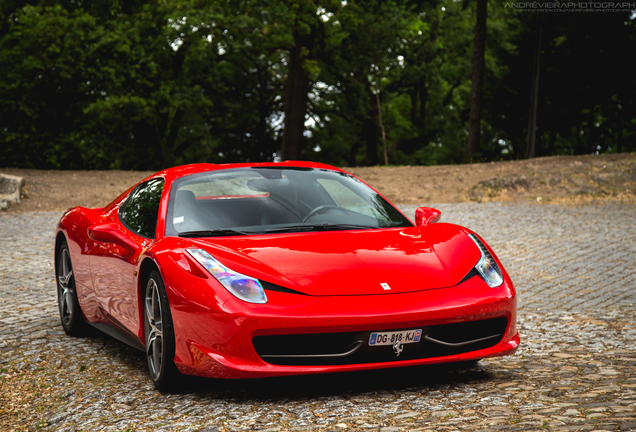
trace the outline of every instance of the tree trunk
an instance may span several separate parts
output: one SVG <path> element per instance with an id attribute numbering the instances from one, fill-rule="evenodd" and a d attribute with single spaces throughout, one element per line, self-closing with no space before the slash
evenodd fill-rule
<path id="1" fill-rule="evenodd" d="M 617 142 L 617 153 L 621 153 L 622 151 L 623 131 L 623 121 L 622 108 L 623 107 L 619 108 L 618 123 L 617 121 L 619 130 Z"/>
<path id="2" fill-rule="evenodd" d="M 475 43 L 473 55 L 473 69 L 470 110 L 469 133 L 467 151 L 469 157 L 475 154 L 479 150 L 480 130 L 480 114 L 481 96 L 483 84 L 484 66 L 485 39 L 486 35 L 487 0 L 478 0 L 477 5 L 477 18 L 475 28 Z"/>
<path id="3" fill-rule="evenodd" d="M 295 160 L 300 159 L 302 147 L 306 110 L 307 110 L 309 79 L 303 67 L 303 58 L 301 54 L 303 47 L 300 36 L 295 37 L 295 45 L 290 54 L 288 74 L 285 84 L 284 101 L 284 109 L 285 117 L 281 153 L 281 160 Z"/>
<path id="4" fill-rule="evenodd" d="M 381 105 L 380 100 L 379 79 L 376 75 L 376 84 L 377 86 L 375 94 L 378 113 L 378 123 L 381 130 L 383 146 L 384 165 L 388 165 L 388 158 L 385 129 L 383 124 L 382 115 Z"/>
<path id="5" fill-rule="evenodd" d="M 538 105 L 538 95 L 540 68 L 541 39 L 542 33 L 542 27 L 539 28 L 538 40 L 535 54 L 533 76 L 531 95 L 530 108 L 527 143 L 527 149 L 526 158 L 535 158 L 536 140 L 536 129 Z"/>
<path id="6" fill-rule="evenodd" d="M 423 76 L 420 81 L 419 90 L 420 101 L 419 112 L 419 126 L 421 131 L 424 132 L 426 128 L 426 105 L 428 98 L 428 89 L 426 85 L 426 81 Z"/>
<path id="7" fill-rule="evenodd" d="M 369 110 L 368 116 L 364 119 L 362 127 L 362 135 L 366 144 L 366 150 L 367 158 L 364 164 L 374 166 L 379 164 L 378 151 L 378 139 L 377 126 L 374 120 L 376 113 L 375 103 L 372 103 L 369 99 L 368 112 Z"/>
<path id="8" fill-rule="evenodd" d="M 356 158 L 357 152 L 361 145 L 361 141 L 362 140 L 358 139 L 353 142 L 351 148 L 350 146 L 348 157 L 348 161 L 349 167 L 353 167 L 357 166 L 357 162 Z"/>
<path id="9" fill-rule="evenodd" d="M 428 97 L 428 91 L 425 78 L 422 76 L 419 80 L 413 87 L 410 94 L 411 102 L 411 122 L 415 127 L 419 128 L 422 133 L 426 126 L 426 104 Z"/>
<path id="10" fill-rule="evenodd" d="M 409 95 L 411 100 L 411 111 L 410 115 L 411 119 L 412 126 L 417 126 L 419 120 L 418 103 L 419 103 L 418 98 L 419 91 L 417 87 L 413 87 Z"/>

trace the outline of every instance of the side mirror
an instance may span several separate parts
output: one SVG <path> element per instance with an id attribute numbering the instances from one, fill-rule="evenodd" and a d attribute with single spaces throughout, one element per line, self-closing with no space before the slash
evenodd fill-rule
<path id="1" fill-rule="evenodd" d="M 88 230 L 88 236 L 93 240 L 98 242 L 115 244 L 131 252 L 138 251 L 139 247 L 136 243 L 124 234 L 116 223 L 106 223 L 89 226 Z"/>
<path id="2" fill-rule="evenodd" d="M 438 222 L 441 218 L 441 211 L 433 208 L 427 207 L 418 207 L 415 212 L 415 220 L 417 226 L 425 226 L 434 223 Z"/>

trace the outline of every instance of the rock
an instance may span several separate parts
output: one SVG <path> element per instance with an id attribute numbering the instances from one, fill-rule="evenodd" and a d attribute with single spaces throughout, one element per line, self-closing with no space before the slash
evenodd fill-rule
<path id="1" fill-rule="evenodd" d="M 440 411 L 436 411 L 432 413 L 431 413 L 433 417 L 450 417 L 457 416 L 458 414 L 458 412 L 453 410 L 444 410 Z"/>
<path id="2" fill-rule="evenodd" d="M 67 417 L 66 413 L 61 413 L 50 417 L 47 421 L 47 422 L 49 425 L 53 425 L 58 423 L 65 419 Z"/>
<path id="3" fill-rule="evenodd" d="M 11 203 L 15 202 L 18 203 L 20 202 L 20 197 L 21 189 L 24 185 L 24 179 L 21 177 L 10 175 L 4 174 L 0 174 L 0 207 L 2 207 L 2 202 Z"/>
<path id="4" fill-rule="evenodd" d="M 395 416 L 394 419 L 395 420 L 397 421 L 406 419 L 419 416 L 421 414 L 420 412 L 413 411 L 405 413 Z"/>

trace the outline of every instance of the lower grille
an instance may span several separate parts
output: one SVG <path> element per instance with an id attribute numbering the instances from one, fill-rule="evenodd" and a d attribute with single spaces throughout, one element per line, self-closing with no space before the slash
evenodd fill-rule
<path id="1" fill-rule="evenodd" d="M 338 365 L 387 362 L 449 356 L 486 348 L 496 345 L 502 338 L 507 326 L 507 318 L 502 317 L 491 319 L 425 327 L 415 325 L 408 328 L 385 330 L 381 331 L 396 331 L 422 328 L 422 337 L 419 343 L 402 344 L 403 350 L 397 358 L 392 345 L 378 346 L 368 345 L 371 332 L 359 332 L 258 336 L 253 338 L 254 348 L 264 362 L 279 365 Z"/>

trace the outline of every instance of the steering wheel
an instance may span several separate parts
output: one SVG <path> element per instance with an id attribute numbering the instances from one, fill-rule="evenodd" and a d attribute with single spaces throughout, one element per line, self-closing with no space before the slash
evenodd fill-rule
<path id="1" fill-rule="evenodd" d="M 324 210 L 329 210 L 331 209 L 338 210 L 348 215 L 350 214 L 347 210 L 339 206 L 335 205 L 322 205 L 315 208 L 308 214 L 305 217 L 302 221 L 302 223 L 304 223 L 314 215 L 319 213 Z"/>

